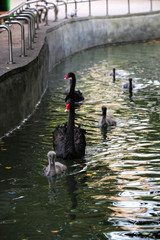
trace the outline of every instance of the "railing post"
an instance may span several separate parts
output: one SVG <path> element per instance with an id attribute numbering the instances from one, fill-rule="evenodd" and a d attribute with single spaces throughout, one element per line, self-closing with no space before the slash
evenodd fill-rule
<path id="1" fill-rule="evenodd" d="M 91 16 L 91 0 L 89 0 L 89 16 Z"/>
<path id="2" fill-rule="evenodd" d="M 46 20 L 45 26 L 46 26 L 50 25 L 48 23 L 48 7 L 44 5 L 40 5 L 39 4 L 35 5 L 38 7 L 42 7 L 46 10 L 44 18 L 45 22 Z"/>
<path id="3" fill-rule="evenodd" d="M 9 54 L 9 60 L 8 64 L 13 64 L 14 62 L 13 63 L 13 58 L 12 43 L 12 34 L 10 28 L 5 25 L 0 25 L 0 28 L 5 28 L 8 32 L 8 40 Z"/>
<path id="4" fill-rule="evenodd" d="M 67 16 L 67 3 L 65 1 L 61 0 L 56 0 L 58 5 L 58 2 L 63 2 L 65 6 L 65 19 L 69 18 Z"/>
<path id="5" fill-rule="evenodd" d="M 35 21 L 34 14 L 28 11 L 28 12 L 24 10 L 21 12 L 20 12 L 19 16 L 25 16 L 29 18 L 30 18 L 31 22 L 31 30 L 32 36 L 31 34 L 32 40 L 34 43 L 35 32 L 36 34 L 35 29 Z"/>
<path id="6" fill-rule="evenodd" d="M 24 25 L 20 22 L 16 20 L 8 20 L 10 21 L 5 21 L 6 24 L 11 24 L 9 23 L 14 24 L 19 24 L 21 28 L 21 55 L 19 56 L 24 57 L 26 56 L 25 53 L 25 38 L 24 29 Z"/>
<path id="7" fill-rule="evenodd" d="M 77 18 L 77 4 L 76 0 L 75 1 L 75 15 Z"/>
<path id="8" fill-rule="evenodd" d="M 130 14 L 130 0 L 128 0 L 128 14 Z"/>
<path id="9" fill-rule="evenodd" d="M 33 49 L 32 46 L 32 40 L 31 25 L 31 21 L 28 17 L 22 16 L 15 16 L 14 18 L 18 20 L 26 20 L 28 24 L 28 49 L 32 50 Z"/>
<path id="10" fill-rule="evenodd" d="M 108 0 L 106 0 L 106 17 L 108 14 Z"/>
<path id="11" fill-rule="evenodd" d="M 153 11 L 152 0 L 150 0 L 150 11 Z"/>
<path id="12" fill-rule="evenodd" d="M 13 64 L 14 63 L 13 60 L 13 56 L 12 43 L 12 34 L 10 28 L 8 31 L 8 37 L 9 51 L 9 64 Z"/>

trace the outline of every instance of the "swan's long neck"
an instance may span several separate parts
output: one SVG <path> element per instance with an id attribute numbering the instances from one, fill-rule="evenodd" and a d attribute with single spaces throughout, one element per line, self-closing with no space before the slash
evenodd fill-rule
<path id="1" fill-rule="evenodd" d="M 69 96 L 71 101 L 70 105 L 69 118 L 67 127 L 66 142 L 66 151 L 65 151 L 69 158 L 70 155 L 73 155 L 71 156 L 75 155 L 75 151 L 74 136 L 74 132 L 75 116 L 75 106 L 74 99 L 75 83 L 75 78 L 76 77 L 72 78 L 72 80 Z"/>
<path id="2" fill-rule="evenodd" d="M 72 94 L 73 93 L 74 95 L 74 92 L 76 84 L 76 78 L 74 74 L 72 76 L 72 80 L 70 80 L 70 93 Z"/>
<path id="3" fill-rule="evenodd" d="M 75 119 L 74 121 L 75 115 L 75 109 L 74 102 L 70 104 L 69 120 L 68 122 L 67 129 L 67 145 L 68 151 L 70 154 L 75 153 L 74 137 L 74 129 Z"/>
<path id="4" fill-rule="evenodd" d="M 132 82 L 132 78 L 129 78 L 129 93 L 131 98 L 132 96 L 132 88 L 133 90 Z"/>
<path id="5" fill-rule="evenodd" d="M 55 172 L 55 157 L 53 157 L 49 156 L 49 170 L 50 172 L 52 167 Z"/>
<path id="6" fill-rule="evenodd" d="M 105 108 L 103 108 L 102 113 L 103 118 L 106 118 L 107 113 L 107 109 Z"/>

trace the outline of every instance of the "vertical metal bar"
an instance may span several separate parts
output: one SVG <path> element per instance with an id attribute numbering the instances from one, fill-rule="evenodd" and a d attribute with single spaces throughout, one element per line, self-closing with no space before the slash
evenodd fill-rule
<path id="1" fill-rule="evenodd" d="M 65 1 L 61 0 L 56 0 L 57 4 L 59 2 L 63 2 L 65 6 L 65 19 L 69 18 L 67 16 L 67 3 Z"/>
<path id="2" fill-rule="evenodd" d="M 10 29 L 8 29 L 8 38 L 9 52 L 9 64 L 13 64 L 13 56 L 12 43 L 12 34 Z"/>
<path id="3" fill-rule="evenodd" d="M 8 27 L 5 25 L 0 25 L 0 28 L 5 28 L 8 32 L 8 41 L 9 55 L 9 60 L 8 64 L 13 64 L 14 62 L 13 63 L 13 58 L 12 43 L 12 34 L 10 29 L 8 25 Z"/>
<path id="4" fill-rule="evenodd" d="M 75 15 L 77 18 L 77 1 L 75 0 Z"/>
<path id="5" fill-rule="evenodd" d="M 108 14 L 108 0 L 106 0 L 106 17 Z"/>
<path id="6" fill-rule="evenodd" d="M 130 14 L 130 0 L 128 0 L 128 14 Z"/>
<path id="7" fill-rule="evenodd" d="M 67 3 L 65 3 L 65 19 L 69 18 L 67 16 Z"/>
<path id="8" fill-rule="evenodd" d="M 31 25 L 31 21 L 28 17 L 20 16 L 15 16 L 15 19 L 20 20 L 26 20 L 28 24 L 28 49 L 32 49 L 30 50 L 34 49 L 32 47 L 32 40 Z"/>
<path id="9" fill-rule="evenodd" d="M 32 37 L 32 41 L 34 41 L 35 33 L 36 35 L 35 28 L 35 18 L 33 12 L 27 11 L 24 10 L 21 14 L 20 12 L 20 16 L 24 16 L 23 15 L 30 18 L 31 22 L 31 27 Z"/>
<path id="10" fill-rule="evenodd" d="M 89 0 L 89 16 L 91 16 L 91 0 Z"/>
<path id="11" fill-rule="evenodd" d="M 154 11 L 153 10 L 152 0 L 150 0 L 150 11 Z"/>
<path id="12" fill-rule="evenodd" d="M 35 11 L 36 11 L 36 15 L 37 13 L 36 18 L 37 28 L 35 29 L 39 29 L 39 13 L 37 9 L 35 8 L 30 8 L 32 9 L 27 9 L 27 10 L 32 12 Z"/>
<path id="13" fill-rule="evenodd" d="M 24 30 L 24 26 L 22 23 L 21 28 L 21 56 L 23 57 L 27 56 L 25 54 L 25 35 Z"/>
<path id="14" fill-rule="evenodd" d="M 17 24 L 20 25 L 21 29 L 21 55 L 19 56 L 23 57 L 27 56 L 25 54 L 25 40 L 24 25 L 22 23 L 16 20 L 8 20 L 10 21 L 5 21 L 6 24 L 11 24 L 9 23 L 13 24 Z"/>
<path id="15" fill-rule="evenodd" d="M 55 20 L 56 22 L 58 18 L 57 14 L 58 16 L 58 9 L 56 5 L 54 3 L 54 12 L 55 16 Z"/>

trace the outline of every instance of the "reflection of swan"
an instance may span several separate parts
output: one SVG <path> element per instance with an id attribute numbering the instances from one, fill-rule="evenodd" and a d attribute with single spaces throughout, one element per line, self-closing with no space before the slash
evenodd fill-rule
<path id="1" fill-rule="evenodd" d="M 102 108 L 102 118 L 99 122 L 99 126 L 101 127 L 116 126 L 116 122 L 112 116 L 107 116 L 107 107 L 103 105 Z"/>
<path id="2" fill-rule="evenodd" d="M 52 176 L 54 177 L 48 177 L 49 190 L 48 194 L 49 202 L 52 203 L 56 200 L 56 176 Z"/>
<path id="3" fill-rule="evenodd" d="M 54 151 L 49 151 L 47 155 L 48 155 L 49 164 L 46 168 L 45 172 L 46 176 L 52 176 L 50 177 L 64 173 L 67 169 L 67 167 L 59 162 L 55 162 L 56 154 Z"/>

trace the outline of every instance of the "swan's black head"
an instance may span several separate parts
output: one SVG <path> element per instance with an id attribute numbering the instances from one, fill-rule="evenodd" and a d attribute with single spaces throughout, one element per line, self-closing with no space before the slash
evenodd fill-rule
<path id="1" fill-rule="evenodd" d="M 106 116 L 107 108 L 107 107 L 103 105 L 102 108 L 102 115 L 105 116 Z"/>
<path id="2" fill-rule="evenodd" d="M 71 78 L 73 81 L 75 78 L 75 74 L 73 72 L 69 72 L 66 76 L 65 79 L 67 79 Z"/>
<path id="3" fill-rule="evenodd" d="M 70 79 L 70 86 L 72 86 L 74 88 L 76 85 L 76 77 L 74 73 L 70 72 L 71 73 L 68 73 L 64 79 Z"/>
<path id="4" fill-rule="evenodd" d="M 67 98 L 65 111 L 66 113 L 70 108 L 71 105 L 74 104 L 74 100 L 72 98 L 69 98 L 68 100 Z"/>
<path id="5" fill-rule="evenodd" d="M 66 97 L 65 100 L 66 103 L 68 100 L 68 99 L 72 99 L 74 102 L 74 94 L 75 90 L 76 80 L 74 73 L 71 72 L 67 74 L 65 78 L 66 79 L 70 79 L 70 91 Z"/>
<path id="6" fill-rule="evenodd" d="M 72 87 L 74 88 L 76 84 L 76 78 L 74 73 L 70 72 L 71 73 L 68 73 L 64 79 L 70 79 L 70 86 L 74 86 Z"/>

